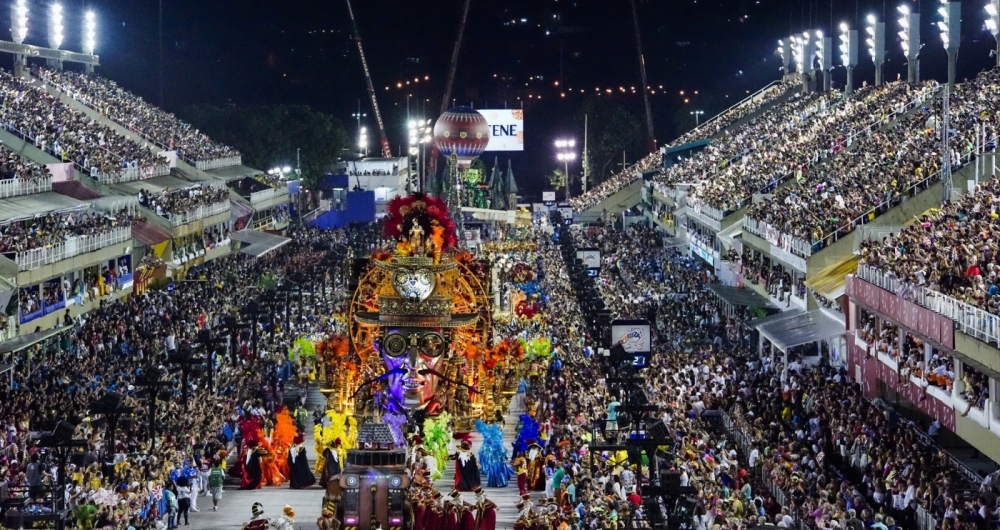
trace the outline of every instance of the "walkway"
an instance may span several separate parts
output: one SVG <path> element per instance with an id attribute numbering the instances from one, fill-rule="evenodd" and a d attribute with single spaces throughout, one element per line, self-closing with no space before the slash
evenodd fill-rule
<path id="1" fill-rule="evenodd" d="M 250 510 L 254 502 L 260 502 L 270 517 L 278 517 L 286 504 L 291 506 L 296 514 L 296 528 L 309 529 L 315 527 L 315 521 L 320 517 L 324 492 L 318 485 L 306 490 L 291 490 L 287 485 L 280 487 L 267 487 L 259 490 L 241 491 L 227 485 L 217 513 L 212 511 L 212 503 L 210 497 L 201 497 L 197 500 L 200 512 L 190 514 L 191 530 L 240 529 L 251 516 Z M 498 505 L 497 529 L 511 529 L 517 517 L 516 504 L 519 500 L 516 477 L 512 477 L 507 488 L 484 488 L 488 498 Z M 508 412 L 504 432 L 504 442 L 508 450 L 514 440 L 518 414 Z M 441 479 L 434 484 L 445 495 L 451 491 L 454 478 L 454 462 L 450 462 Z M 305 409 L 312 411 L 317 405 L 324 404 L 325 399 L 315 386 L 310 388 Z M 316 458 L 312 429 L 306 429 L 305 442 L 311 465 L 315 465 Z M 477 433 L 473 433 L 473 449 L 477 454 L 483 438 Z M 463 499 L 471 503 L 476 502 L 473 493 L 462 493 Z"/>
<path id="2" fill-rule="evenodd" d="M 200 512 L 191 514 L 189 528 L 196 530 L 233 529 L 239 530 L 251 517 L 251 508 L 254 502 L 261 502 L 268 517 L 278 517 L 286 504 L 292 507 L 296 515 L 296 528 L 311 529 L 316 527 L 316 520 L 320 517 L 324 490 L 317 485 L 307 490 L 291 490 L 287 484 L 279 487 L 267 487 L 257 490 L 241 491 L 227 484 L 217 513 L 212 511 L 212 502 L 210 497 L 198 497 L 198 507 Z M 307 410 L 312 411 L 318 405 L 325 404 L 325 399 L 314 384 L 310 389 L 306 403 Z M 306 428 L 305 444 L 311 467 L 315 466 L 316 458 L 312 428 Z"/>

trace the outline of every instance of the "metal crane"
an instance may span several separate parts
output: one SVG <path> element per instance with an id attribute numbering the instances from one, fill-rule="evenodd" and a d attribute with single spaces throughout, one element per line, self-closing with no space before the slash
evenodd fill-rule
<path id="1" fill-rule="evenodd" d="M 351 21 L 355 41 L 356 41 L 366 80 L 367 89 L 376 119 L 378 127 L 383 157 L 388 158 L 392 157 L 390 145 L 387 138 L 383 121 L 378 105 L 375 91 L 363 49 L 359 31 L 350 0 L 346 0 L 347 5 Z"/>

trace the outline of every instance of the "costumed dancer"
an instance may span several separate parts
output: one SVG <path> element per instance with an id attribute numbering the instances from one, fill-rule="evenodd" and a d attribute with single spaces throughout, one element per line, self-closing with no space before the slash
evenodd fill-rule
<path id="1" fill-rule="evenodd" d="M 243 525 L 242 530 L 267 530 L 270 526 L 270 521 L 264 517 L 264 511 L 261 503 L 255 502 L 252 506 L 252 519 Z"/>
<path id="2" fill-rule="evenodd" d="M 243 460 L 241 462 L 242 473 L 240 490 L 252 490 L 261 488 L 263 483 L 263 476 L 261 460 L 265 452 L 260 450 L 256 431 L 253 433 L 247 433 L 250 439 L 244 438 L 245 447 Z"/>
<path id="3" fill-rule="evenodd" d="M 294 520 L 295 514 L 291 506 L 286 504 L 281 515 L 276 520 L 272 522 L 272 527 L 276 530 L 294 530 Z"/>
<path id="4" fill-rule="evenodd" d="M 530 494 L 524 494 L 516 505 L 518 512 L 518 516 L 513 526 L 513 530 L 530 530 L 534 524 L 534 518 L 531 509 L 531 499 Z"/>
<path id="5" fill-rule="evenodd" d="M 512 469 L 507 462 L 508 454 L 504 445 L 502 429 L 499 424 L 488 424 L 476 419 L 475 426 L 484 439 L 479 452 L 479 462 L 487 478 L 488 487 L 495 488 L 507 487 Z"/>
<path id="6" fill-rule="evenodd" d="M 304 441 L 304 436 L 299 432 L 293 440 L 294 444 L 288 451 L 287 465 L 290 470 L 290 489 L 303 489 L 308 488 L 316 483 L 316 479 L 309 465 L 305 447 L 302 445 Z"/>
<path id="7" fill-rule="evenodd" d="M 449 455 L 448 443 L 453 439 L 452 433 L 448 427 L 451 417 L 450 413 L 444 412 L 434 418 L 427 418 L 424 423 L 424 442 L 423 446 L 430 456 L 434 457 L 436 464 L 436 468 L 431 468 L 431 480 L 436 480 L 441 477 L 446 466 Z"/>
<path id="8" fill-rule="evenodd" d="M 517 477 L 517 482 L 520 496 L 528 493 L 528 473 L 527 462 L 524 456 L 516 457 L 513 462 Z"/>
<path id="9" fill-rule="evenodd" d="M 335 516 L 335 506 L 330 503 L 326 503 L 323 509 L 320 517 L 317 521 L 317 526 L 318 530 L 340 530 L 341 523 Z"/>
<path id="10" fill-rule="evenodd" d="M 424 514 L 423 523 L 422 527 L 426 530 L 436 529 L 441 529 L 445 519 L 443 503 L 443 496 L 440 492 L 435 490 L 431 495 L 430 501 Z"/>
<path id="11" fill-rule="evenodd" d="M 270 441 L 270 445 L 276 457 L 275 459 L 278 470 L 283 477 L 289 477 L 291 472 L 287 458 L 282 458 L 295 443 L 294 440 L 300 434 L 294 420 L 286 407 L 282 407 L 276 415 L 275 427 Z"/>
<path id="12" fill-rule="evenodd" d="M 340 438 L 336 438 L 323 452 L 324 465 L 322 469 L 320 484 L 324 488 L 332 480 L 336 480 L 340 475 L 342 470 L 339 451 L 342 443 Z"/>
<path id="13" fill-rule="evenodd" d="M 545 462 L 543 448 L 534 439 L 529 441 L 527 454 L 528 466 L 528 488 L 534 491 L 544 491 L 546 485 Z"/>
<path id="14" fill-rule="evenodd" d="M 450 499 L 445 501 L 443 511 L 443 523 L 442 530 L 460 530 L 461 514 L 461 507 L 462 503 L 460 494 L 458 490 L 453 490 L 449 495 Z"/>
<path id="15" fill-rule="evenodd" d="M 476 487 L 481 486 L 479 468 L 477 460 L 471 449 L 471 443 L 467 440 L 462 440 L 458 452 L 450 458 L 456 460 L 455 477 L 455 486 L 456 490 L 470 492 Z"/>
<path id="16" fill-rule="evenodd" d="M 286 481 L 286 477 L 280 472 L 277 462 L 279 460 L 285 460 L 283 451 L 279 456 L 272 450 L 270 445 L 265 438 L 261 438 L 258 451 L 262 453 L 261 464 L 262 473 L 263 477 L 262 481 L 263 485 L 276 486 L 280 486 Z"/>
<path id="17" fill-rule="evenodd" d="M 476 514 L 473 513 L 474 506 L 463 500 L 460 500 L 459 509 L 459 517 L 460 521 L 459 528 L 461 530 L 476 530 L 476 525 L 477 519 Z M 482 489 L 478 485 L 477 488 Z"/>
<path id="18" fill-rule="evenodd" d="M 492 501 L 486 498 L 484 490 L 478 486 L 474 491 L 476 495 L 476 502 L 475 506 L 476 512 L 475 530 L 496 530 L 497 505 Z"/>

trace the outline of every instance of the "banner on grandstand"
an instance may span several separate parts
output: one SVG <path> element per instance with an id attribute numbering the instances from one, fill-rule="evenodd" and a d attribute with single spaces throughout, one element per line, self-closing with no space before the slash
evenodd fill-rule
<path id="1" fill-rule="evenodd" d="M 522 109 L 484 109 L 479 111 L 486 119 L 490 132 L 490 140 L 485 151 L 523 151 L 524 145 L 524 136 L 523 127 L 524 115 Z"/>
<path id="2" fill-rule="evenodd" d="M 612 344 L 621 344 L 625 351 L 635 355 L 634 366 L 639 367 L 648 367 L 651 349 L 650 324 L 647 320 L 616 320 L 611 322 L 611 336 Z"/>

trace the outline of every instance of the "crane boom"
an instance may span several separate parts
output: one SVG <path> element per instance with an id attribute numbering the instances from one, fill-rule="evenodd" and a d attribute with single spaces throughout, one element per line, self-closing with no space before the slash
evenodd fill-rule
<path id="1" fill-rule="evenodd" d="M 378 105 L 375 91 L 363 49 L 359 29 L 355 18 L 350 0 L 346 0 L 354 35 L 354 40 L 356 41 L 365 76 L 368 94 L 369 94 L 374 114 L 376 118 L 379 132 L 383 158 L 391 158 L 392 155 L 381 114 Z"/>

